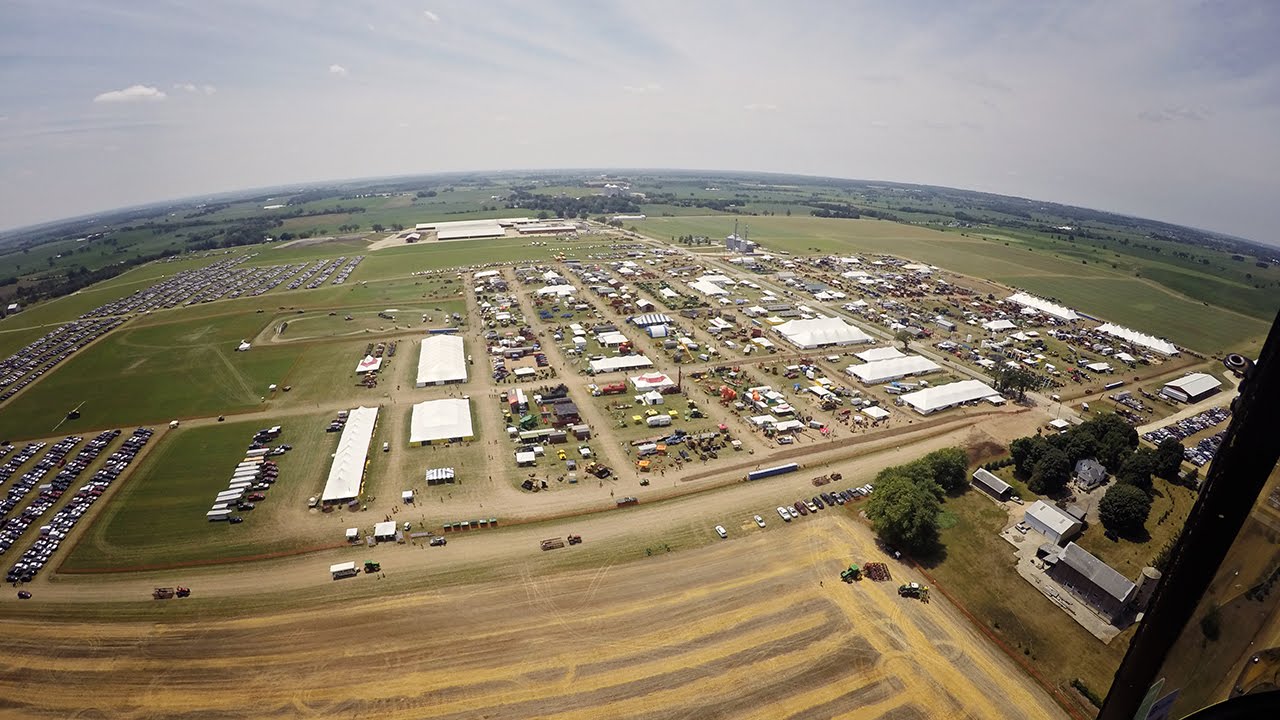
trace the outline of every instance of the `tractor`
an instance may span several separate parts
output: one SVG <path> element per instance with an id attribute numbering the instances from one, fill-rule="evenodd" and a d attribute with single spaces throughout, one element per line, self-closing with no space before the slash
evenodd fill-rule
<path id="1" fill-rule="evenodd" d="M 364 573 L 369 574 L 375 573 L 380 571 L 380 563 L 371 560 L 367 560 L 364 564 Z"/>
<path id="2" fill-rule="evenodd" d="M 842 571 L 840 575 L 842 582 L 851 583 L 861 579 L 862 575 L 861 570 L 857 564 L 851 564 L 848 568 Z"/>
<path id="3" fill-rule="evenodd" d="M 928 602 L 928 587 L 915 582 L 911 582 L 900 586 L 898 590 L 899 595 L 903 597 L 919 599 L 925 602 Z"/>
<path id="4" fill-rule="evenodd" d="M 583 542 L 582 536 L 578 535 L 569 535 L 567 538 L 569 545 L 573 545 L 580 544 Z"/>

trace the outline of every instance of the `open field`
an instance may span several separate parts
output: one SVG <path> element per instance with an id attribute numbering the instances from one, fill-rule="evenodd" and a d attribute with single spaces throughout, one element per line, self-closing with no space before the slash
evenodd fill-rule
<path id="1" fill-rule="evenodd" d="M 0 621 L 20 667 L 6 662 L 0 685 L 8 710 L 35 718 L 91 712 L 117 718 L 286 716 L 411 718 L 642 717 L 834 717 L 853 713 L 866 718 L 1063 717 L 1053 701 L 941 599 L 928 604 L 896 597 L 896 583 L 844 585 L 835 576 L 850 560 L 874 557 L 874 546 L 846 520 L 829 517 L 783 533 L 764 533 L 698 550 L 621 563 L 607 554 L 594 557 L 590 567 L 547 576 L 516 565 L 503 580 L 346 603 L 340 608 L 288 609 L 234 619 L 163 620 L 167 607 L 151 604 L 152 620 L 123 622 Z M 325 588 L 322 594 L 342 597 L 344 585 L 378 583 L 367 575 Z M 352 635 L 335 654 L 334 621 Z M 200 605 L 199 588 L 193 599 L 168 603 Z M 558 553 L 592 552 L 589 544 Z"/>
<path id="2" fill-rule="evenodd" d="M 1176 293 L 1184 284 L 1171 289 L 1097 263 L 1084 264 L 1056 256 L 1017 239 L 1007 241 L 989 240 L 956 230 L 946 232 L 877 220 L 847 220 L 804 217 L 751 217 L 751 237 L 770 249 L 801 253 L 865 252 L 891 254 L 937 265 L 962 274 L 988 278 L 1057 299 L 1084 312 L 1168 338 L 1203 352 L 1233 351 L 1256 352 L 1268 325 L 1257 317 L 1240 314 L 1234 306 L 1213 307 Z M 637 224 L 641 231 L 660 239 L 689 234 L 721 238 L 732 231 L 732 220 L 722 216 L 650 218 Z"/>
<path id="3" fill-rule="evenodd" d="M 277 552 L 342 542 L 340 534 L 330 533 L 326 539 L 319 522 L 308 533 L 306 525 L 292 521 L 305 512 L 306 499 L 319 491 L 338 436 L 321 432 L 327 415 L 302 415 L 289 418 L 280 441 L 293 445 L 294 450 L 276 459 L 280 468 L 280 477 L 254 511 L 243 512 L 246 521 L 238 525 L 208 522 L 203 518 L 217 492 L 225 489 L 232 472 L 261 423 L 256 421 L 233 422 L 172 430 L 140 470 L 117 495 L 66 559 L 62 568 L 68 571 L 157 566 L 186 562 L 225 559 L 260 554 L 265 547 Z"/>

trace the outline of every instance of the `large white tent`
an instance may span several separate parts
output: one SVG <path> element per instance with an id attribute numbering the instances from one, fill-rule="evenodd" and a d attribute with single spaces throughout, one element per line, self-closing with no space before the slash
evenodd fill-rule
<path id="1" fill-rule="evenodd" d="M 1168 341 L 1113 324 L 1108 323 L 1097 327 L 1098 331 L 1124 340 L 1133 344 L 1144 347 L 1164 355 L 1170 356 L 1179 354 L 1177 347 Z"/>
<path id="2" fill-rule="evenodd" d="M 718 285 L 708 280 L 697 280 L 688 284 L 690 288 L 704 295 L 713 296 L 726 295 L 728 292 Z"/>
<path id="3" fill-rule="evenodd" d="M 436 400 L 426 401 L 414 405 L 412 411 L 409 444 L 426 445 L 442 441 L 469 440 L 474 439 L 474 433 L 470 408 L 470 400 L 463 398 L 448 398 Z"/>
<path id="4" fill-rule="evenodd" d="M 643 355 L 628 355 L 630 356 L 607 357 L 597 360 L 590 361 L 589 366 L 593 373 L 597 374 L 651 367 L 653 363 Z"/>
<path id="5" fill-rule="evenodd" d="M 886 382 L 913 375 L 917 375 L 941 371 L 941 367 L 930 359 L 916 355 L 874 361 L 859 365 L 853 365 L 845 369 L 847 373 L 857 378 L 864 384 L 874 384 Z"/>
<path id="6" fill-rule="evenodd" d="M 856 326 L 850 324 L 840 318 L 826 317 L 792 320 L 777 326 L 776 330 L 791 343 L 803 349 L 808 349 L 834 345 L 838 346 L 871 342 L 872 338 Z"/>
<path id="7" fill-rule="evenodd" d="M 921 390 L 900 396 L 903 402 L 922 414 L 928 414 L 953 407 L 963 403 L 999 395 L 996 390 L 977 380 L 964 380 Z"/>
<path id="8" fill-rule="evenodd" d="M 675 387 L 676 383 L 663 373 L 657 371 L 629 378 L 637 391 L 640 392 L 651 390 L 656 390 L 660 391 L 668 388 Z"/>
<path id="9" fill-rule="evenodd" d="M 907 357 L 906 355 L 895 347 L 883 347 L 873 348 L 860 352 L 856 353 L 856 357 L 867 363 L 884 360 Z"/>
<path id="10" fill-rule="evenodd" d="M 576 294 L 576 288 L 571 285 L 551 285 L 539 289 L 535 292 L 539 295 L 550 295 L 567 296 Z"/>
<path id="11" fill-rule="evenodd" d="M 356 374 L 361 374 L 374 371 L 379 370 L 384 358 L 367 355 L 358 364 L 356 370 Z"/>
<path id="12" fill-rule="evenodd" d="M 987 330 L 993 332 L 1001 332 L 1015 329 L 1016 325 L 1012 322 L 1006 319 L 998 319 L 983 323 L 982 327 Z"/>
<path id="13" fill-rule="evenodd" d="M 442 334 L 428 336 L 421 341 L 417 375 L 416 387 L 467 381 L 467 367 L 462 336 Z"/>
<path id="14" fill-rule="evenodd" d="M 1031 308 L 1037 311 L 1064 321 L 1073 321 L 1078 320 L 1080 316 L 1073 310 L 1064 306 L 1024 293 L 1020 292 L 1008 297 L 1009 301 L 1027 308 Z"/>
<path id="15" fill-rule="evenodd" d="M 376 424 L 378 408 L 359 407 L 349 412 L 346 424 L 339 441 L 322 495 L 322 501 L 327 504 L 348 501 L 358 497 L 362 483 L 369 446 Z"/>

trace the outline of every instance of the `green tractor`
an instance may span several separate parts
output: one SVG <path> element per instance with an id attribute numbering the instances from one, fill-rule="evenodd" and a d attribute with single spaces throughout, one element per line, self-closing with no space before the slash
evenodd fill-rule
<path id="1" fill-rule="evenodd" d="M 862 575 L 861 570 L 857 564 L 851 564 L 848 568 L 842 571 L 840 575 L 842 582 L 851 583 L 861 579 Z"/>
<path id="2" fill-rule="evenodd" d="M 369 574 L 376 573 L 380 571 L 380 563 L 373 561 L 369 560 L 364 562 L 364 573 Z"/>

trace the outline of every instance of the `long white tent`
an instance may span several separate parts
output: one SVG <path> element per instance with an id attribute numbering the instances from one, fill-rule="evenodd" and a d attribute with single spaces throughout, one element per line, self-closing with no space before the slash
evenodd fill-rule
<path id="1" fill-rule="evenodd" d="M 857 378 L 864 384 L 874 384 L 886 382 L 909 376 L 936 372 L 942 369 L 938 364 L 927 358 L 916 355 L 910 355 L 903 357 L 886 359 L 850 366 L 846 369 L 847 373 Z"/>
<path id="2" fill-rule="evenodd" d="M 467 378 L 467 367 L 462 336 L 442 334 L 429 336 L 423 339 L 420 346 L 416 387 L 424 387 L 428 385 L 439 385 L 455 382 L 465 382 Z"/>
<path id="3" fill-rule="evenodd" d="M 327 504 L 348 501 L 358 497 L 362 483 L 368 451 L 377 421 L 378 408 L 359 407 L 350 411 L 335 454 L 322 495 L 322 501 Z"/>
<path id="4" fill-rule="evenodd" d="M 999 395 L 996 390 L 977 380 L 964 380 L 921 390 L 900 396 L 903 402 L 922 414 L 927 414 L 946 409 L 968 402 L 979 400 Z"/>
<path id="5" fill-rule="evenodd" d="M 590 361 L 589 366 L 593 373 L 597 374 L 651 367 L 653 363 L 644 355 L 632 355 L 628 356 L 608 357 Z"/>
<path id="6" fill-rule="evenodd" d="M 459 398 L 448 398 L 417 403 L 413 406 L 411 419 L 410 444 L 425 445 L 440 441 L 469 440 L 474 438 L 474 433 L 469 399 Z"/>
<path id="7" fill-rule="evenodd" d="M 1026 293 L 1019 292 L 1009 297 L 1009 301 L 1024 307 L 1028 307 L 1061 320 L 1068 321 L 1076 321 L 1081 317 L 1072 309 Z"/>
<path id="8" fill-rule="evenodd" d="M 775 328 L 779 333 L 794 345 L 803 349 L 809 349 L 830 346 L 839 346 L 872 342 L 872 338 L 856 326 L 850 324 L 840 318 L 830 317 L 818 317 L 820 318 L 792 320 L 779 325 Z"/>
<path id="9" fill-rule="evenodd" d="M 1133 344 L 1144 347 L 1167 356 L 1179 355 L 1179 350 L 1173 343 L 1156 337 L 1113 324 L 1108 323 L 1097 327 L 1098 331 L 1124 340 Z"/>

